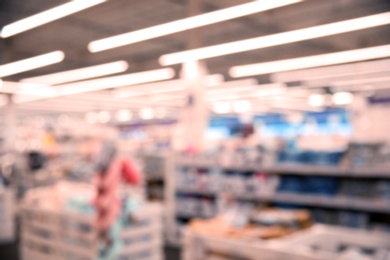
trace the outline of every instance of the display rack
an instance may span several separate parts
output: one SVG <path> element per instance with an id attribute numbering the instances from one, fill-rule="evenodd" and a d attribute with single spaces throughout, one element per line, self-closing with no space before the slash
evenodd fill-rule
<path id="1" fill-rule="evenodd" d="M 180 184 L 175 180 L 172 193 L 175 198 L 174 208 L 176 221 L 176 241 L 180 241 L 180 233 L 182 229 L 178 223 L 185 223 L 195 218 L 211 218 L 218 214 L 218 202 L 223 195 L 227 193 L 231 196 L 233 196 L 239 201 L 253 203 L 268 203 L 282 205 L 290 205 L 293 207 L 307 207 L 319 209 L 324 209 L 342 214 L 348 210 L 357 214 L 380 214 L 390 216 L 390 198 L 386 197 L 380 198 L 368 198 L 352 196 L 348 196 L 341 194 L 313 194 L 286 192 L 275 190 L 273 192 L 268 190 L 256 190 L 242 192 L 238 192 L 233 189 L 227 190 L 220 187 L 209 187 L 206 185 L 193 186 Z M 195 171 L 199 169 L 206 172 L 224 171 L 238 172 L 244 175 L 250 172 L 255 173 L 260 173 L 265 176 L 271 177 L 276 176 L 288 176 L 288 175 L 313 177 L 318 176 L 335 178 L 338 180 L 358 180 L 377 179 L 387 181 L 390 179 L 390 169 L 384 165 L 372 167 L 366 166 L 339 166 L 317 165 L 277 164 L 268 165 L 256 163 L 248 163 L 246 164 L 238 162 L 225 164 L 216 158 L 211 156 L 192 156 L 179 154 L 175 156 L 174 164 L 176 172 L 178 168 L 190 169 Z M 208 200 L 213 201 L 216 209 L 214 214 L 205 214 L 201 211 L 188 209 L 182 210 L 177 206 L 180 199 L 189 199 L 189 205 L 192 197 L 202 200 Z M 227 178 L 216 180 L 207 181 L 220 183 Z M 364 229 L 368 226 L 362 226 Z"/>
<path id="2" fill-rule="evenodd" d="M 146 196 L 148 200 L 157 201 L 161 202 L 165 200 L 165 195 L 166 186 L 165 180 L 167 179 L 167 175 L 170 170 L 170 157 L 169 153 L 159 152 L 139 152 L 136 156 L 141 165 L 145 184 L 145 188 Z"/>

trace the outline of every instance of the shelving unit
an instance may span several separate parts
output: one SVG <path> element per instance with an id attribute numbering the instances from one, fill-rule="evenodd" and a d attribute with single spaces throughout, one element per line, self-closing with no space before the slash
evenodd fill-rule
<path id="1" fill-rule="evenodd" d="M 276 190 L 272 192 L 255 191 L 243 193 L 216 187 L 210 188 L 206 186 L 195 187 L 190 185 L 184 185 L 176 184 L 176 180 L 172 193 L 176 201 L 177 196 L 187 198 L 192 196 L 201 200 L 205 198 L 214 201 L 217 208 L 217 202 L 223 194 L 228 194 L 237 200 L 250 203 L 272 203 L 295 206 L 305 206 L 311 208 L 316 208 L 329 210 L 337 212 L 358 212 L 358 214 L 381 214 L 390 215 L 390 199 L 384 198 L 369 198 L 350 196 L 342 194 L 327 195 L 286 192 Z M 267 165 L 253 164 L 245 166 L 239 165 L 224 165 L 215 158 L 202 156 L 203 157 L 176 155 L 174 162 L 175 167 L 189 169 L 195 172 L 200 169 L 205 172 L 212 172 L 216 171 L 225 172 L 241 172 L 242 174 L 261 173 L 268 177 L 290 175 L 306 177 L 305 176 L 331 177 L 344 180 L 375 179 L 386 180 L 390 179 L 390 168 L 384 165 L 375 167 L 363 166 L 343 166 L 309 165 L 286 164 L 276 165 Z M 205 215 L 201 211 L 187 212 L 183 212 L 179 209 L 174 209 L 176 219 L 188 221 L 194 218 L 211 218 L 215 215 Z"/>
<path id="2" fill-rule="evenodd" d="M 166 194 L 165 193 L 165 180 L 167 179 L 167 175 L 170 169 L 169 161 L 170 157 L 168 153 L 158 152 L 143 152 L 136 155 L 143 169 L 142 170 L 144 178 L 146 197 L 150 200 L 162 202 L 165 198 Z"/>

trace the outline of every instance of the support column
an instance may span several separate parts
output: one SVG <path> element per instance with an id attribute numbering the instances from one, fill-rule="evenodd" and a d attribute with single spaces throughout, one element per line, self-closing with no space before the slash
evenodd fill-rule
<path id="1" fill-rule="evenodd" d="M 13 100 L 14 94 L 4 94 L 6 98 L 6 104 L 3 108 L 4 124 L 4 128 L 1 134 L 2 134 L 5 152 L 12 152 L 15 150 L 16 132 L 16 105 Z M 4 48 L 4 52 L 2 57 L 3 63 L 7 63 L 13 61 L 14 53 L 12 38 L 3 40 L 2 50 Z"/>
<path id="2" fill-rule="evenodd" d="M 6 96 L 7 103 L 4 107 L 4 128 L 3 133 L 4 143 L 4 147 L 6 152 L 12 152 L 15 150 L 16 132 L 16 105 L 13 100 L 13 95 L 11 94 L 5 94 Z"/>
<path id="3" fill-rule="evenodd" d="M 206 130 L 208 122 L 208 110 L 205 89 L 205 85 L 204 78 L 207 74 L 207 70 L 204 62 L 200 61 L 186 61 L 182 66 L 181 77 L 185 80 L 187 87 L 187 102 L 182 114 L 180 124 L 182 141 L 180 147 L 182 149 L 190 149 L 196 151 L 202 150 L 203 146 L 204 134 Z M 192 49 L 202 47 L 201 27 L 187 31 L 187 49 Z M 194 16 L 202 13 L 202 0 L 188 0 L 188 16 Z"/>

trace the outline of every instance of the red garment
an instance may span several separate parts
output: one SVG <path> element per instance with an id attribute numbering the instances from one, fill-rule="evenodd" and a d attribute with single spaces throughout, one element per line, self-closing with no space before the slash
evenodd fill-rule
<path id="1" fill-rule="evenodd" d="M 121 204 L 117 194 L 122 180 L 129 184 L 136 185 L 140 184 L 140 171 L 134 162 L 124 157 L 122 158 L 118 158 L 113 161 L 105 173 L 99 173 L 96 178 L 96 182 L 97 194 L 94 202 L 97 212 L 97 227 L 99 231 L 106 230 L 110 227 L 117 217 L 121 208 Z"/>

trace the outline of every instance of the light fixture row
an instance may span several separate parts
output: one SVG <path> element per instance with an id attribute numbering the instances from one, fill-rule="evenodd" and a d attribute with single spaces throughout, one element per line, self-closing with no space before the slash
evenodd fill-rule
<path id="1" fill-rule="evenodd" d="M 241 52 L 323 37 L 390 24 L 390 12 L 347 20 L 281 33 L 180 52 L 160 56 L 161 65 L 171 65 L 186 62 L 192 60 L 206 59 Z M 174 71 L 170 68 L 77 82 L 77 81 L 100 77 L 127 71 L 128 65 L 124 60 L 110 63 L 79 69 L 24 79 L 21 82 L 54 85 L 61 84 L 54 89 L 49 87 L 43 87 L 38 89 L 24 90 L 23 94 L 33 96 L 36 91 L 44 93 L 44 98 L 71 95 L 104 89 L 170 79 L 174 77 Z M 228 20 L 243 16 L 300 2 L 302 0 L 287 0 L 271 1 L 261 0 L 188 18 L 101 40 L 90 43 L 89 48 L 92 52 L 101 51 L 182 31 Z M 382 58 L 390 56 L 390 45 L 383 45 L 374 47 L 334 53 L 317 55 L 292 59 L 245 65 L 232 67 L 229 72 L 232 77 L 242 77 L 324 66 Z M 1 37 L 6 38 L 104 2 L 107 0 L 75 0 L 68 3 L 5 26 L 1 32 Z M 61 62 L 64 58 L 64 52 L 57 51 L 0 66 L 0 78 Z M 43 98 L 39 96 L 33 100 Z"/>
<path id="2" fill-rule="evenodd" d="M 90 124 L 104 124 L 115 121 L 121 123 L 127 123 L 131 121 L 135 118 L 135 114 L 130 110 L 126 109 L 122 109 L 115 112 L 113 118 L 113 114 L 106 110 L 96 111 L 98 112 L 92 111 L 85 114 L 85 121 Z M 136 117 L 143 120 L 162 119 L 167 118 L 168 112 L 166 108 L 160 107 L 156 108 L 146 107 L 138 111 L 138 116 Z"/>
<path id="3" fill-rule="evenodd" d="M 332 95 L 330 94 L 313 94 L 308 97 L 308 104 L 313 107 L 324 107 L 328 105 L 344 106 L 349 105 L 353 102 L 354 98 L 353 94 L 349 92 L 337 92 Z"/>

